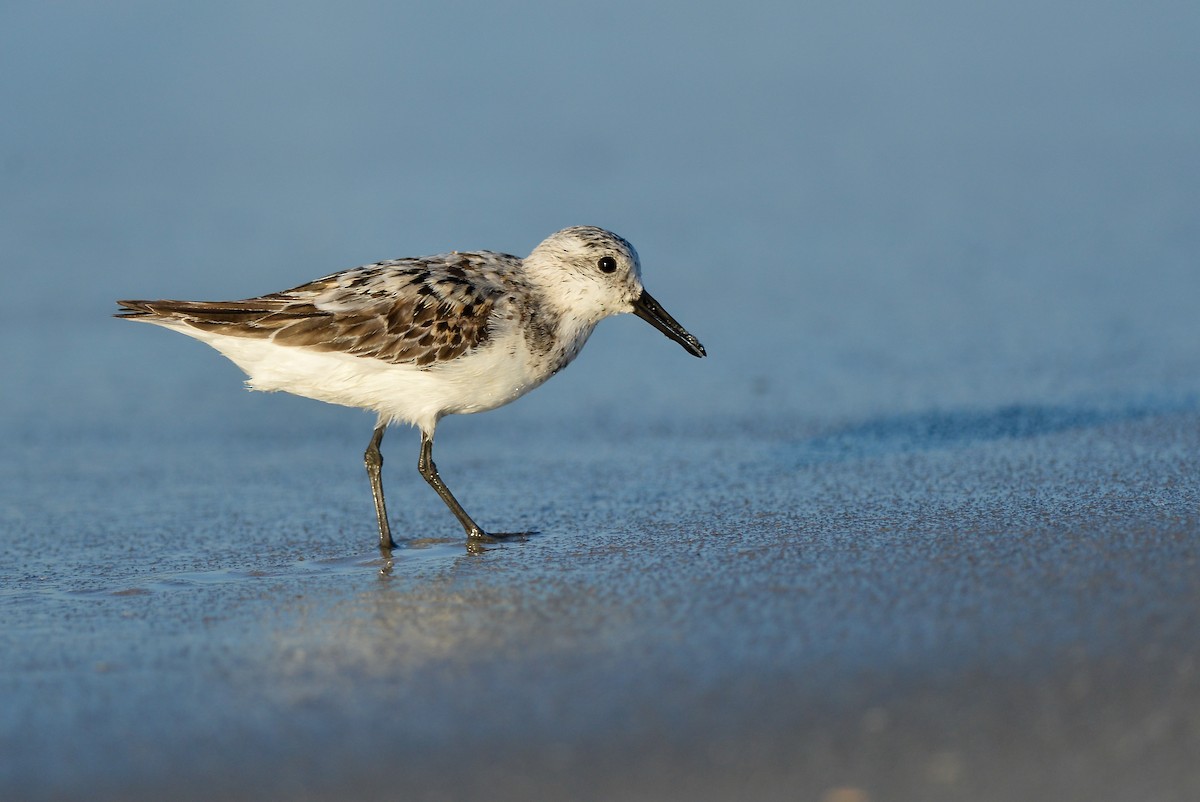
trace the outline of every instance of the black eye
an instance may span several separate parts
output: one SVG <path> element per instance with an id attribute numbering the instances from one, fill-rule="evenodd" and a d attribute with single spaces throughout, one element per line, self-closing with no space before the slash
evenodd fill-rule
<path id="1" fill-rule="evenodd" d="M 617 262 L 612 256 L 604 256 L 598 261 L 598 266 L 601 271 L 605 273 L 613 273 L 617 268 Z"/>

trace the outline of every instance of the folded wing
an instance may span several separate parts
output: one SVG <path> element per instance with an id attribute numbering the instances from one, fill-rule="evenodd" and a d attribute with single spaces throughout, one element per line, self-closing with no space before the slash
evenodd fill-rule
<path id="1" fill-rule="evenodd" d="M 192 328 L 227 336 L 265 338 L 281 345 L 347 353 L 398 364 L 428 366 L 454 358 L 485 343 L 490 337 L 489 323 L 498 304 L 505 295 L 503 261 L 516 258 L 486 252 L 384 262 L 344 271 L 287 291 L 239 301 L 205 302 L 166 300 L 121 300 L 119 317 Z"/>

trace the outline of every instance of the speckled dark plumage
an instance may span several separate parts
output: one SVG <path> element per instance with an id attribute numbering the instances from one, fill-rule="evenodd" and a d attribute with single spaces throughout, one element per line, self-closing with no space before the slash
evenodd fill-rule
<path id="1" fill-rule="evenodd" d="M 391 363 L 424 366 L 454 359 L 489 340 L 489 322 L 497 304 L 511 305 L 528 290 L 516 275 L 521 260 L 510 255 L 484 251 L 385 261 L 339 272 L 289 290 L 245 300 L 217 302 L 173 301 L 118 301 L 127 311 L 122 316 L 172 318 L 197 329 L 233 336 L 265 338 L 282 345 L 341 352 Z"/>

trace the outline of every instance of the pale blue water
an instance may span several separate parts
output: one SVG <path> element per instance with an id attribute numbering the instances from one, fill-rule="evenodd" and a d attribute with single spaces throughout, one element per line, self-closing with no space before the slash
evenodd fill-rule
<path id="1" fill-rule="evenodd" d="M 819 798 L 833 788 L 859 788 L 870 799 L 1192 798 L 1199 794 L 1196 481 L 1200 386 L 1200 8 L 1187 3 L 921 3 L 544 5 L 503 8 L 355 4 L 11 4 L 0 10 L 0 264 L 7 289 L 0 342 L 0 798 L 451 796 L 614 798 Z M 244 393 L 239 371 L 199 343 L 110 319 L 115 297 L 233 298 L 261 294 L 376 259 L 479 247 L 524 254 L 549 232 L 579 222 L 613 228 L 638 246 L 650 291 L 709 348 L 700 362 L 633 317 L 605 322 L 572 368 L 511 408 L 444 423 L 437 444 L 441 472 L 482 525 L 540 531 L 527 542 L 468 557 L 440 500 L 416 477 L 413 433 L 388 434 L 385 475 L 397 533 L 423 539 L 381 580 L 371 552 L 372 511 L 361 461 L 372 419 L 305 400 Z"/>

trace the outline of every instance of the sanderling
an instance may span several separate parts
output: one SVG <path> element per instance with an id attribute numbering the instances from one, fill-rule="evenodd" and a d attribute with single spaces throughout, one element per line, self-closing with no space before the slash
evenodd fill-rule
<path id="1" fill-rule="evenodd" d="M 377 514 L 380 549 L 394 549 L 381 482 L 381 441 L 389 424 L 404 421 L 422 432 L 418 470 L 459 520 L 470 542 L 493 539 L 464 510 L 441 479 L 432 457 L 433 434 L 440 419 L 446 415 L 482 412 L 507 404 L 542 384 L 575 358 L 598 322 L 611 315 L 633 312 L 697 357 L 706 356 L 703 346 L 660 306 L 642 286 L 640 262 L 632 245 L 616 234 L 596 227 L 580 226 L 561 230 L 540 243 L 526 259 L 490 251 L 460 252 L 386 261 L 341 271 L 290 290 L 239 301 L 217 302 L 122 300 L 120 317 L 157 324 L 206 342 L 247 372 L 250 389 L 287 392 L 331 403 L 376 411 L 378 419 L 364 457 Z"/>

